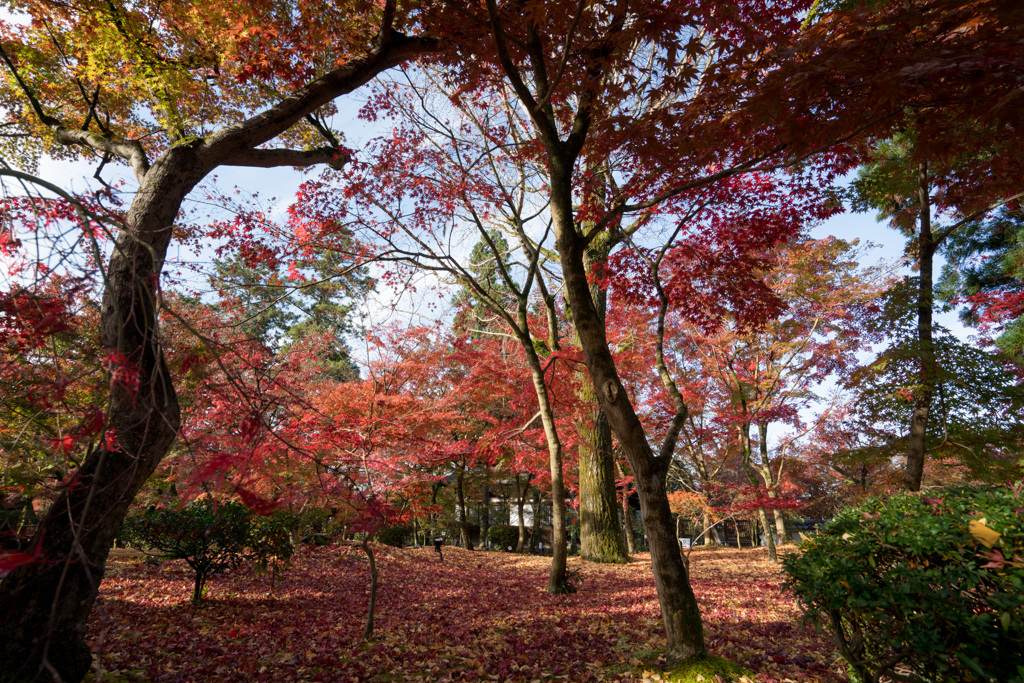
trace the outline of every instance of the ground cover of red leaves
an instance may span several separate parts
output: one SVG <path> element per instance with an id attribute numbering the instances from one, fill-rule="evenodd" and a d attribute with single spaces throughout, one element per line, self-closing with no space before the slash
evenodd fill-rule
<path id="1" fill-rule="evenodd" d="M 570 566 L 585 579 L 580 593 L 553 596 L 545 591 L 549 559 L 504 553 L 483 553 L 445 547 L 443 564 L 433 550 L 375 546 L 380 578 L 375 637 L 368 645 L 361 640 L 368 597 L 368 561 L 358 547 L 302 548 L 270 592 L 270 577 L 244 567 L 211 579 L 207 605 L 197 608 L 190 605 L 192 573 L 181 560 L 153 566 L 138 560 L 112 559 L 90 624 L 95 681 L 525 681 L 545 680 L 598 681 L 651 680 L 656 650 L 665 646 L 648 556 L 636 556 L 629 565 L 598 565 L 570 558 Z M 800 623 L 800 613 L 792 597 L 781 587 L 782 570 L 767 561 L 763 550 L 695 550 L 690 556 L 694 587 L 701 606 L 709 651 L 748 666 L 761 683 L 845 680 L 829 641 Z"/>

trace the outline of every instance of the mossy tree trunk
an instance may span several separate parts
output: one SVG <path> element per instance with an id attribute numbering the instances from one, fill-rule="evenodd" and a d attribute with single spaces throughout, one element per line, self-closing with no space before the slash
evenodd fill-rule
<path id="1" fill-rule="evenodd" d="M 615 477 L 615 464 L 611 427 L 607 417 L 599 407 L 593 384 L 586 372 L 581 369 L 579 397 L 582 402 L 592 406 L 588 421 L 580 426 L 581 440 L 578 448 L 579 464 L 580 525 L 581 557 L 587 561 L 610 563 L 628 562 L 629 556 L 620 532 Z M 591 273 L 600 273 L 605 266 L 610 250 L 613 245 L 608 232 L 601 232 L 591 241 L 584 255 L 584 267 Z M 591 298 L 602 323 L 607 314 L 607 290 L 600 287 L 596 280 L 592 280 L 590 287 Z"/>

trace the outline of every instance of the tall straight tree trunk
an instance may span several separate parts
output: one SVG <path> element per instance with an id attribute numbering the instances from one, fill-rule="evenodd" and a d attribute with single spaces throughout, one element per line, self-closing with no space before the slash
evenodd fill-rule
<path id="1" fill-rule="evenodd" d="M 702 512 L 703 535 L 702 540 L 702 545 L 712 545 L 712 538 L 717 535 L 716 530 L 711 524 L 711 515 L 705 508 Z"/>
<path id="2" fill-rule="evenodd" d="M 910 426 L 907 461 L 904 476 L 904 486 L 910 491 L 920 491 L 925 458 L 926 435 L 931 401 L 934 389 L 935 355 L 933 336 L 933 265 L 936 246 L 932 234 L 930 216 L 930 190 L 926 163 L 922 162 L 918 168 L 919 230 L 918 240 L 919 262 L 919 283 L 917 307 L 918 319 L 918 336 L 920 367 L 919 384 L 913 395 L 914 406 Z"/>
<path id="3" fill-rule="evenodd" d="M 777 550 L 771 528 L 768 523 L 767 515 L 764 509 L 758 509 L 758 517 L 762 531 L 763 531 L 770 561 L 774 562 L 778 562 Z"/>
<path id="4" fill-rule="evenodd" d="M 591 412 L 592 425 L 584 426 L 583 440 L 578 447 L 579 463 L 580 529 L 581 557 L 588 561 L 608 563 L 621 563 L 628 560 L 628 555 L 622 541 L 617 511 L 618 504 L 615 483 L 611 428 L 604 413 L 598 409 Z M 590 400 L 595 400 L 592 386 L 586 377 L 581 398 L 588 394 Z"/>
<path id="5" fill-rule="evenodd" d="M 740 428 L 740 436 L 743 446 L 743 458 L 744 470 L 749 483 L 753 487 L 759 488 L 758 475 L 752 462 L 752 445 L 750 435 L 750 423 L 744 423 Z M 767 513 L 764 508 L 758 508 L 757 512 L 761 527 L 764 533 L 768 550 L 769 560 L 777 562 L 777 554 L 773 536 L 768 525 Z M 764 433 L 760 439 L 764 444 Z"/>
<path id="6" fill-rule="evenodd" d="M 780 509 L 773 509 L 774 522 L 780 545 L 791 544 L 791 538 L 787 532 L 784 516 Z M 769 491 L 769 498 L 776 498 L 778 494 L 774 489 Z"/>
<path id="7" fill-rule="evenodd" d="M 618 521 L 612 431 L 607 418 L 599 406 L 592 382 L 585 372 L 581 372 L 579 398 L 584 404 L 594 406 L 589 415 L 589 421 L 581 425 L 582 439 L 578 447 L 579 463 L 580 526 L 581 558 L 594 562 L 619 563 L 628 561 L 629 556 L 623 544 Z M 591 242 L 585 253 L 584 266 L 589 272 L 598 272 L 605 267 L 611 243 L 607 232 L 603 232 Z M 604 321 L 607 309 L 607 292 L 594 280 L 590 287 L 590 294 L 599 317 Z"/>
<path id="8" fill-rule="evenodd" d="M 767 490 L 767 497 L 771 500 L 776 500 L 778 496 L 778 488 L 781 483 L 781 469 L 779 481 L 775 477 L 775 471 L 769 461 L 767 441 L 768 423 L 761 423 L 757 426 L 759 430 L 759 446 L 761 457 L 761 463 L 758 470 Z M 789 542 L 786 532 L 784 518 L 780 509 L 772 508 L 773 519 L 779 544 L 785 545 Z"/>

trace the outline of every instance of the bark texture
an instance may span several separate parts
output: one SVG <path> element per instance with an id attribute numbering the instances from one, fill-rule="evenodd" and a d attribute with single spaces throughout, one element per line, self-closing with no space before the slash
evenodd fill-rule
<path id="1" fill-rule="evenodd" d="M 589 422 L 580 426 L 582 439 L 578 447 L 581 557 L 585 560 L 602 563 L 623 563 L 629 559 L 619 526 L 614 457 L 611 426 L 599 406 L 593 384 L 585 373 L 581 373 L 579 398 L 585 403 L 594 406 L 589 415 Z M 584 267 L 591 273 L 604 267 L 611 244 L 607 233 L 601 233 L 585 250 Z M 590 294 L 596 310 L 603 322 L 607 316 L 607 292 L 594 281 L 590 287 Z"/>

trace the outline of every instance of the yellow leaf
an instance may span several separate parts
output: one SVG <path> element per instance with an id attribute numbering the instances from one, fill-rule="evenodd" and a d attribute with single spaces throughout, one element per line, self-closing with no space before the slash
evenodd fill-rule
<path id="1" fill-rule="evenodd" d="M 986 526 L 987 518 L 982 518 L 977 520 L 971 520 L 969 524 L 969 530 L 976 540 L 987 548 L 992 548 L 999 540 L 1001 534 Z"/>

